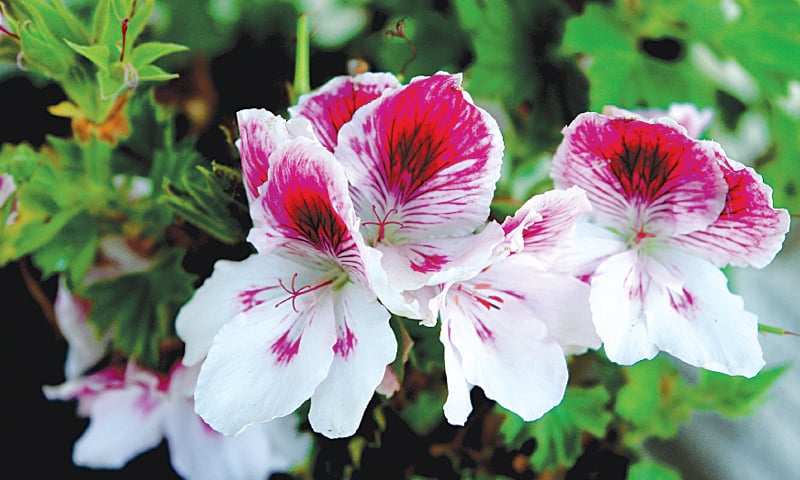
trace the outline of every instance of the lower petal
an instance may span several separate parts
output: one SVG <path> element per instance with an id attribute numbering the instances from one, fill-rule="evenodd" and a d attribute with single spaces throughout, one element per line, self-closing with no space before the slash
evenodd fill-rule
<path id="1" fill-rule="evenodd" d="M 645 307 L 650 338 L 661 349 L 691 365 L 731 375 L 754 376 L 765 364 L 758 338 L 758 323 L 756 315 L 745 311 L 742 299 L 728 290 L 726 277 L 720 270 L 704 260 L 678 253 L 670 255 L 665 265 L 668 269 L 676 271 L 675 276 L 686 280 L 682 291 L 677 291 L 653 281 L 648 293 Z"/>
<path id="2" fill-rule="evenodd" d="M 184 478 L 195 478 L 243 480 L 259 478 L 268 478 L 271 473 L 286 472 L 296 463 L 301 461 L 308 450 L 310 439 L 297 433 L 296 418 L 292 416 L 283 417 L 267 423 L 253 426 L 234 437 L 225 436 L 209 428 L 194 411 L 192 398 L 176 398 L 171 401 L 165 423 L 165 433 L 169 446 L 171 466 Z M 293 455 L 288 456 L 271 445 L 277 441 L 295 448 Z"/>
<path id="3" fill-rule="evenodd" d="M 237 434 L 249 425 L 264 422 L 290 414 L 309 398 L 327 375 L 333 358 L 332 346 L 336 342 L 331 295 L 327 292 L 310 307 L 296 314 L 290 301 L 274 307 L 269 305 L 238 316 L 219 331 L 201 369 L 195 393 L 196 411 L 212 428 L 226 435 Z"/>
<path id="4" fill-rule="evenodd" d="M 340 300 L 335 302 L 337 329 L 337 340 L 333 347 L 334 358 L 327 376 L 319 385 L 312 396 L 309 420 L 313 430 L 331 438 L 347 437 L 354 434 L 361 422 L 364 412 L 376 389 L 383 379 L 387 365 L 395 359 L 397 348 L 396 340 L 388 321 L 390 316 L 387 310 L 377 302 L 369 291 L 351 284 L 336 294 Z"/>
<path id="5" fill-rule="evenodd" d="M 186 347 L 183 363 L 188 366 L 198 363 L 206 356 L 214 337 L 223 325 L 240 313 L 256 307 L 285 293 L 280 287 L 273 272 L 297 271 L 298 265 L 284 260 L 276 256 L 252 255 L 239 263 L 222 259 L 215 263 L 213 273 L 196 291 L 191 298 L 179 311 L 176 320 L 176 331 Z"/>
<path id="6" fill-rule="evenodd" d="M 92 468 L 120 469 L 136 456 L 157 446 L 162 440 L 163 404 L 147 390 L 135 387 L 100 393 L 92 402 L 90 423 L 87 429 L 74 445 L 73 460 L 76 465 Z"/>
<path id="7" fill-rule="evenodd" d="M 536 420 L 562 400 L 566 386 L 568 373 L 563 351 L 555 339 L 550 335 L 544 322 L 535 316 L 523 300 L 514 293 L 496 285 L 492 288 L 486 288 L 481 277 L 479 282 L 459 289 L 457 285 L 450 289 L 445 306 L 442 310 L 442 334 L 445 344 L 450 343 L 457 354 L 451 358 L 460 360 L 460 366 L 467 384 L 480 386 L 487 396 L 528 421 Z"/>
<path id="8" fill-rule="evenodd" d="M 447 398 L 444 404 L 444 414 L 448 422 L 453 425 L 464 425 L 466 422 L 473 408 L 470 395 L 473 385 L 468 382 L 461 367 L 461 358 L 457 350 L 450 340 L 448 331 L 450 326 L 443 326 L 441 331 L 440 338 L 444 346 L 444 356 L 446 380 L 448 393 Z"/>
<path id="9" fill-rule="evenodd" d="M 649 280 L 643 271 L 636 251 L 626 251 L 610 257 L 601 263 L 595 272 L 591 282 L 590 304 L 597 333 L 603 342 L 606 354 L 611 361 L 624 365 L 631 365 L 643 359 L 652 359 L 658 352 L 658 348 L 648 335 L 648 329 L 643 309 L 643 303 Z"/>

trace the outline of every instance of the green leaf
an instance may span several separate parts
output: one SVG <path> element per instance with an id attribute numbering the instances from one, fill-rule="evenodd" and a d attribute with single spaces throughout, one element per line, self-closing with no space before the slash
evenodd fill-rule
<path id="1" fill-rule="evenodd" d="M 631 8 L 620 2 L 609 4 L 588 4 L 584 12 L 568 21 L 561 48 L 562 53 L 573 56 L 582 64 L 590 83 L 590 109 L 599 112 L 605 105 L 616 105 L 628 108 L 639 106 L 664 107 L 673 102 L 687 101 L 702 106 L 712 103 L 714 90 L 707 80 L 695 67 L 686 53 L 688 36 L 687 32 L 679 27 L 681 18 L 675 14 L 675 4 L 647 3 Z M 646 39 L 659 40 L 662 36 L 672 38 L 684 51 L 671 61 L 646 54 L 639 44 Z"/>
<path id="2" fill-rule="evenodd" d="M 50 241 L 35 250 L 32 256 L 34 262 L 45 278 L 57 273 L 63 274 L 67 281 L 68 287 L 73 288 L 82 283 L 86 273 L 94 262 L 96 252 L 99 242 L 96 223 L 92 217 L 85 212 L 74 217 L 53 235 Z"/>
<path id="3" fill-rule="evenodd" d="M 679 425 L 690 418 L 693 406 L 685 399 L 689 388 L 674 366 L 665 355 L 661 354 L 652 360 L 640 362 L 624 369 L 628 381 L 618 392 L 615 405 L 616 412 L 625 420 L 631 424 L 631 428 L 622 438 L 627 445 L 635 446 L 649 437 L 670 438 L 677 433 Z"/>
<path id="4" fill-rule="evenodd" d="M 726 417 L 736 417 L 750 414 L 762 403 L 766 400 L 766 393 L 770 388 L 788 368 L 788 366 L 782 366 L 764 370 L 752 378 L 748 378 L 737 376 L 731 376 L 720 373 L 705 370 L 701 370 L 698 382 L 687 401 L 697 409 L 714 411 Z"/>
<path id="5" fill-rule="evenodd" d="M 443 388 L 428 388 L 419 392 L 419 395 L 403 408 L 399 413 L 412 430 L 419 435 L 425 436 L 431 433 L 444 419 L 443 408 L 446 398 L 446 393 Z"/>
<path id="6" fill-rule="evenodd" d="M 406 330 L 413 342 L 413 346 L 409 352 L 409 360 L 410 364 L 422 372 L 429 373 L 443 369 L 444 347 L 439 339 L 440 325 L 434 327 L 430 327 L 422 325 L 416 320 L 410 320 L 403 323 Z"/>
<path id="7" fill-rule="evenodd" d="M 532 463 L 536 470 L 546 470 L 562 466 L 571 466 L 583 452 L 582 438 L 584 433 L 588 433 L 597 438 L 604 437 L 608 426 L 612 419 L 612 415 L 607 406 L 611 396 L 603 385 L 599 385 L 591 388 L 568 387 L 561 403 L 538 420 L 531 422 L 525 422 L 514 413 L 496 405 L 496 409 L 504 414 L 505 418 L 500 430 L 505 437 L 508 444 L 518 447 L 531 437 L 535 439 L 537 447 L 532 456 Z"/>
<path id="8" fill-rule="evenodd" d="M 147 271 L 125 274 L 109 280 L 98 281 L 91 284 L 81 294 L 92 302 L 92 308 L 88 320 L 96 329 L 100 336 L 111 330 L 114 349 L 129 357 L 138 359 L 141 363 L 152 368 L 159 367 L 159 348 L 163 342 L 174 338 L 174 319 L 178 310 L 191 296 L 196 277 L 186 272 L 182 266 L 183 252 L 175 250 L 166 253 Z"/>
<path id="9" fill-rule="evenodd" d="M 188 50 L 188 47 L 179 44 L 159 42 L 148 42 L 137 45 L 134 49 L 130 57 L 130 62 L 140 68 L 153 62 L 164 56 L 171 54 Z"/>
<path id="10" fill-rule="evenodd" d="M 153 65 L 146 65 L 137 70 L 138 82 L 149 81 L 167 81 L 178 77 L 179 74 L 169 73 L 157 66 Z"/>
<path id="11" fill-rule="evenodd" d="M 762 176 L 765 182 L 773 188 L 773 198 L 775 206 L 789 209 L 793 213 L 800 212 L 800 119 L 793 117 L 780 108 L 775 108 L 769 118 L 770 124 L 770 130 L 774 138 L 772 143 L 774 147 L 763 157 L 756 160 L 755 167 Z"/>
<path id="12" fill-rule="evenodd" d="M 88 59 L 103 71 L 106 71 L 110 62 L 110 55 L 108 47 L 104 45 L 77 45 L 65 39 L 65 43 L 71 48 L 79 54 Z"/>
<path id="13" fill-rule="evenodd" d="M 628 473 L 627 480 L 681 480 L 680 473 L 671 467 L 648 460 L 640 460 L 632 465 L 629 469 Z"/>
<path id="14" fill-rule="evenodd" d="M 531 432 L 538 443 L 532 458 L 533 465 L 540 470 L 561 466 L 571 466 L 582 453 L 582 433 L 587 432 L 597 438 L 604 437 L 607 427 L 613 417 L 606 407 L 611 396 L 602 385 L 590 388 L 568 388 L 562 403 L 536 421 L 531 424 Z"/>
<path id="15" fill-rule="evenodd" d="M 246 206 L 235 200 L 224 184 L 224 178 L 219 177 L 202 165 L 198 165 L 174 181 L 166 180 L 164 184 L 164 201 L 174 213 L 222 242 L 229 244 L 235 244 L 243 240 L 246 233 L 236 213 L 247 212 Z"/>

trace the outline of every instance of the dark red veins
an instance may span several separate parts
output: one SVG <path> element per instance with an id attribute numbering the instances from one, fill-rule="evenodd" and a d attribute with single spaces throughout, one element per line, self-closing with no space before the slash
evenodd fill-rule
<path id="1" fill-rule="evenodd" d="M 616 138 L 609 138 L 604 142 L 598 143 L 599 155 L 608 161 L 610 170 L 618 180 L 628 200 L 636 198 L 654 199 L 666 192 L 674 181 L 685 173 L 683 163 L 692 146 L 692 141 L 671 127 L 665 125 L 648 123 L 631 119 L 615 119 L 612 124 L 612 131 Z"/>
<path id="2" fill-rule="evenodd" d="M 490 136 L 476 107 L 467 101 L 460 90 L 449 82 L 439 81 L 437 85 L 427 86 L 425 82 L 412 83 L 403 91 L 381 105 L 379 110 L 384 153 L 380 166 L 385 183 L 402 204 L 435 189 L 454 189 L 482 171 L 488 159 L 490 145 L 487 140 Z M 464 165 L 445 174 L 444 170 L 459 164 Z"/>
<path id="3" fill-rule="evenodd" d="M 338 256 L 347 249 L 352 247 L 352 238 L 346 225 L 339 215 L 334 210 L 328 198 L 315 190 L 293 189 L 284 197 L 284 206 L 286 217 L 285 224 L 293 232 L 295 237 L 312 245 L 323 252 Z"/>

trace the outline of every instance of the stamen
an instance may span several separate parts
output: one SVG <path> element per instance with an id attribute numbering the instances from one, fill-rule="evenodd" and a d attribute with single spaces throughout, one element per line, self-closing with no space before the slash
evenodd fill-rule
<path id="1" fill-rule="evenodd" d="M 306 294 L 333 283 L 333 280 L 329 280 L 313 287 L 310 285 L 305 285 L 299 288 L 295 288 L 295 282 L 298 274 L 294 273 L 291 279 L 290 287 L 287 287 L 279 277 L 278 281 L 280 286 L 290 296 L 275 304 L 276 308 L 286 302 L 291 300 L 293 309 L 296 313 L 300 313 L 296 306 L 296 299 L 301 295 Z"/>
<path id="2" fill-rule="evenodd" d="M 402 222 L 391 221 L 387 221 L 389 216 L 398 212 L 396 208 L 392 208 L 385 213 L 383 217 L 382 217 L 377 213 L 376 206 L 372 204 L 372 210 L 378 222 L 363 222 L 362 225 L 377 225 L 379 229 L 378 233 L 378 237 L 375 243 L 381 242 L 385 237 L 385 229 L 386 225 L 398 225 L 398 228 L 402 228 L 403 226 Z"/>

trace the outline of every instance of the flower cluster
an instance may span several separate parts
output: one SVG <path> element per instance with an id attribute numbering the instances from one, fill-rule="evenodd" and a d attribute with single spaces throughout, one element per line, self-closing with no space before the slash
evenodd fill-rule
<path id="1" fill-rule="evenodd" d="M 391 366 L 398 348 L 389 320 L 391 315 L 440 329 L 448 391 L 443 413 L 451 424 L 463 425 L 471 411 L 470 390 L 474 386 L 525 420 L 535 420 L 562 401 L 568 378 L 566 355 L 604 347 L 610 360 L 628 365 L 664 350 L 690 364 L 730 374 L 752 376 L 763 366 L 755 316 L 743 310 L 741 299 L 728 291 L 721 268 L 724 264 L 765 266 L 779 250 L 788 227 L 788 212 L 772 208 L 770 190 L 753 170 L 727 158 L 717 143 L 691 138 L 686 129 L 668 116 L 610 108 L 605 114 L 585 113 L 566 128 L 551 169 L 556 189 L 531 198 L 501 224 L 489 215 L 505 149 L 497 123 L 461 88 L 461 76 L 441 72 L 402 84 L 392 74 L 372 73 L 338 77 L 298 100 L 287 120 L 262 109 L 240 110 L 238 147 L 253 226 L 247 238 L 256 252 L 241 262 L 218 260 L 213 273 L 177 315 L 176 330 L 186 345 L 185 365 L 201 365 L 195 395 L 197 412 L 214 430 L 237 435 L 249 426 L 289 415 L 310 399 L 309 421 L 313 430 L 333 438 L 353 435 L 375 391 L 390 395 L 397 384 Z M 697 129 L 707 120 L 685 108 L 679 111 Z"/>

